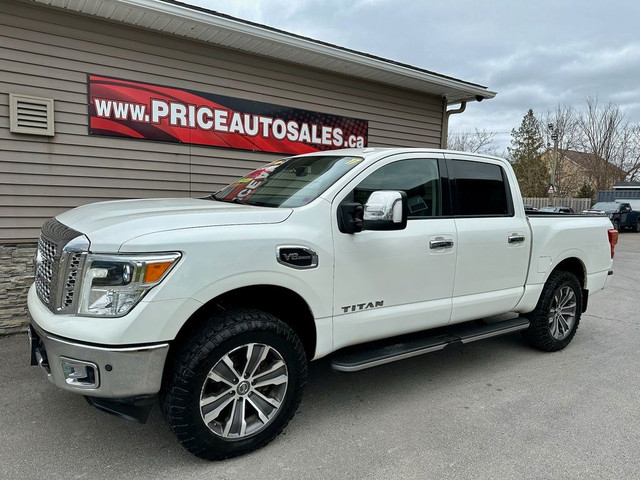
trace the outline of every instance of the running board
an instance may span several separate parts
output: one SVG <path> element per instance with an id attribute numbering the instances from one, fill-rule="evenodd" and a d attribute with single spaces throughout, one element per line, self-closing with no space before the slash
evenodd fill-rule
<path id="1" fill-rule="evenodd" d="M 331 367 L 335 370 L 345 372 L 353 372 L 440 350 L 454 343 L 466 343 L 527 329 L 531 322 L 526 318 L 519 317 L 517 318 L 483 325 L 479 325 L 475 322 L 470 322 L 409 335 L 347 348 L 337 353 L 332 360 Z"/>

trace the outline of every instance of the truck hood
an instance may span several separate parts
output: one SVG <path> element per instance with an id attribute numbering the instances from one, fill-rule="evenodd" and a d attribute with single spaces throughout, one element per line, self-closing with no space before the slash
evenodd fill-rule
<path id="1" fill-rule="evenodd" d="M 172 230 L 218 226 L 281 223 L 292 214 L 292 209 L 282 208 L 270 208 L 220 202 L 202 199 L 189 199 L 167 198 L 163 199 L 129 200 L 102 202 L 78 207 L 57 216 L 58 221 L 87 236 L 91 242 L 91 250 L 95 252 L 117 252 L 122 244 L 132 239 L 146 234 Z"/>

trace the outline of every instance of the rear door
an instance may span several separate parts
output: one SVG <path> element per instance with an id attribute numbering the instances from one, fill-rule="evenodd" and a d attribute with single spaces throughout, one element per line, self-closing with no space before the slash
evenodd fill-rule
<path id="1" fill-rule="evenodd" d="M 456 275 L 453 294 L 452 323 L 508 311 L 514 307 L 522 296 L 528 270 L 531 241 L 530 228 L 522 207 L 514 204 L 507 173 L 501 161 L 461 155 L 452 155 L 447 162 L 451 183 L 452 205 L 457 237 Z"/>

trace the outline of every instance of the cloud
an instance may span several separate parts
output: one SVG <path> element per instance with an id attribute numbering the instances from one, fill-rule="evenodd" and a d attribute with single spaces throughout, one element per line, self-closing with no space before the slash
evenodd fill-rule
<path id="1" fill-rule="evenodd" d="M 490 58 L 478 64 L 476 68 L 488 72 L 489 84 L 500 93 L 490 104 L 494 119 L 487 119 L 494 125 L 499 122 L 498 118 L 508 118 L 515 127 L 529 107 L 538 113 L 553 109 L 558 103 L 582 108 L 586 98 L 596 97 L 603 103 L 614 102 L 627 111 L 628 119 L 634 122 L 640 122 L 640 109 L 638 104 L 640 89 L 634 78 L 640 78 L 640 43 L 631 43 L 615 47 L 595 45 L 589 41 L 559 46 L 537 46 L 502 57 Z"/>
<path id="2" fill-rule="evenodd" d="M 309 37 L 409 64 L 471 82 L 483 84 L 498 92 L 497 98 L 478 104 L 469 104 L 464 114 L 452 116 L 451 129 L 484 129 L 501 133 L 496 138 L 508 143 L 510 130 L 519 126 L 523 116 L 530 107 L 541 114 L 560 104 L 582 106 L 587 97 L 597 97 L 601 103 L 615 102 L 626 110 L 630 120 L 640 124 L 640 81 L 640 47 L 637 24 L 640 17 L 640 2 L 625 0 L 610 0 L 606 2 L 559 2 L 555 0 L 539 0 L 535 2 L 512 2 L 501 0 L 450 0 L 446 2 L 398 2 L 394 0 L 358 0 L 347 2 L 340 0 L 300 0 L 293 2 L 286 0 L 240 0 L 214 4 L 219 11 Z M 189 0 L 211 9 L 213 2 Z"/>

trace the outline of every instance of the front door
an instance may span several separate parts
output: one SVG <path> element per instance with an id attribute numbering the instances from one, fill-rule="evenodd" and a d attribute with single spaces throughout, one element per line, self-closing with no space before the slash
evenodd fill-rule
<path id="1" fill-rule="evenodd" d="M 433 155 L 413 155 L 392 156 L 382 160 L 363 173 L 336 197 L 332 211 L 335 260 L 334 291 L 334 350 L 352 344 L 425 329 L 448 324 L 450 317 L 457 247 L 457 239 L 454 219 L 443 217 L 442 194 L 438 159 Z M 397 231 L 365 231 L 353 234 L 340 233 L 337 224 L 337 205 L 341 202 L 359 202 L 364 204 L 371 193 L 380 190 L 401 190 L 408 196 L 408 220 L 406 229 Z"/>

